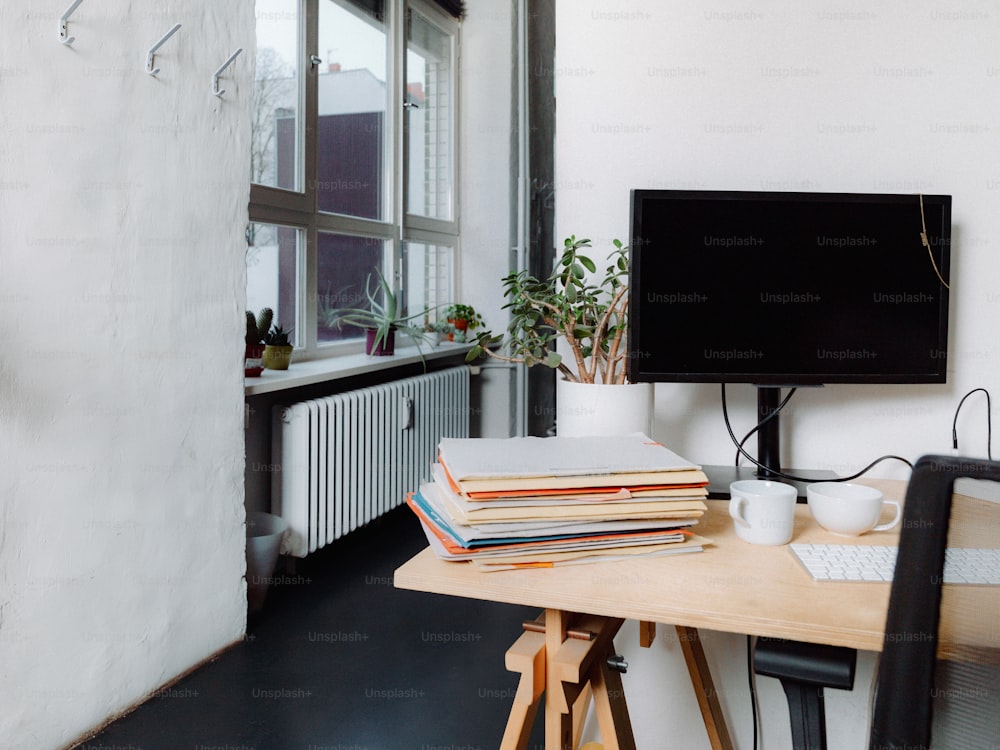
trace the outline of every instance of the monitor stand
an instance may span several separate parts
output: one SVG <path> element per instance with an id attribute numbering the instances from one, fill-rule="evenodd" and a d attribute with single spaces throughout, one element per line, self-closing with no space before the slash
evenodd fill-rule
<path id="1" fill-rule="evenodd" d="M 763 479 L 756 472 L 756 467 L 715 465 L 703 465 L 702 469 L 709 480 L 708 494 L 709 499 L 730 499 L 729 485 L 734 481 L 748 479 Z M 798 495 L 798 502 L 806 502 L 806 487 L 813 481 L 832 481 L 838 478 L 834 471 L 828 470 L 810 470 L 788 469 L 786 473 L 798 477 L 802 477 L 811 481 L 794 481 L 774 476 L 774 481 L 791 484 L 796 487 Z"/>
<path id="2" fill-rule="evenodd" d="M 729 486 L 731 482 L 744 479 L 770 479 L 794 485 L 797 489 L 799 502 L 805 502 L 807 485 L 816 481 L 831 481 L 839 478 L 832 470 L 816 470 L 782 469 L 780 462 L 780 438 L 778 408 L 781 398 L 781 387 L 761 386 L 757 385 L 758 420 L 761 425 L 757 432 L 757 458 L 764 467 L 708 466 L 702 466 L 709 480 L 709 499 L 729 499 Z M 802 478 L 806 481 L 789 480 L 776 475 L 775 471 Z"/>

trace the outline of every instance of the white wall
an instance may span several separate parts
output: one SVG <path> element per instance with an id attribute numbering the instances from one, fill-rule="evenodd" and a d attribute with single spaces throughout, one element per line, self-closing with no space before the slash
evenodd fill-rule
<path id="1" fill-rule="evenodd" d="M 557 6 L 558 183 L 590 187 L 563 192 L 557 201 L 559 235 L 574 232 L 605 239 L 627 236 L 629 190 L 636 187 L 946 193 L 954 196 L 951 333 L 948 386 L 838 386 L 798 391 L 786 427 L 784 465 L 851 473 L 887 452 L 913 458 L 927 451 L 949 451 L 951 419 L 960 396 L 975 386 L 996 386 L 1000 341 L 988 334 L 1000 319 L 1000 295 L 996 290 L 1000 179 L 995 131 L 1000 110 L 1000 71 L 994 51 L 1000 17 L 988 4 L 915 2 L 868 10 L 865 5 L 830 8 L 827 3 L 646 3 L 582 0 Z M 720 417 L 718 385 L 660 385 L 657 391 L 658 431 L 683 453 L 703 463 L 731 463 L 734 452 Z M 959 432 L 964 453 L 986 455 L 984 401 L 969 399 Z M 749 385 L 729 389 L 738 403 L 734 421 L 745 430 L 752 426 L 754 395 Z M 902 464 L 882 463 L 877 474 L 902 478 L 908 474 Z"/>
<path id="2" fill-rule="evenodd" d="M 253 4 L 170 0 L 159 3 L 83 2 L 69 22 L 76 44 L 66 48 L 58 42 L 58 19 L 68 1 L 0 4 L 0 341 L 0 452 L 4 466 L 0 512 L 0 747 L 34 750 L 64 746 L 238 638 L 245 630 L 242 349 L 245 229 L 248 202 L 250 66 L 254 57 Z M 158 54 L 159 78 L 144 73 L 146 50 L 177 21 L 184 26 Z M 225 98 L 211 96 L 211 74 L 239 45 L 247 49 L 225 76 Z"/>
<path id="3" fill-rule="evenodd" d="M 951 450 L 951 419 L 960 397 L 975 386 L 989 387 L 997 395 L 1000 343 L 995 334 L 1000 315 L 998 236 L 1000 181 L 996 130 L 1000 114 L 1000 70 L 995 52 L 1000 23 L 996 8 L 984 2 L 859 4 L 832 7 L 822 2 L 631 2 L 624 0 L 575 0 L 557 4 L 557 184 L 568 187 L 557 195 L 557 235 L 586 234 L 599 246 L 628 234 L 630 188 L 677 188 L 944 193 L 954 195 L 951 334 L 947 386 L 835 386 L 798 392 L 785 425 L 783 465 L 852 473 L 882 454 L 893 453 L 913 459 L 924 453 Z M 681 453 L 701 463 L 731 463 L 734 451 L 722 422 L 717 385 L 658 385 L 656 435 Z M 738 745 L 748 748 L 750 728 L 740 638 L 711 633 L 710 652 Z M 861 746 L 865 734 L 865 688 L 872 661 L 864 656 L 855 694 L 829 693 L 831 747 Z M 634 716 L 639 747 L 653 746 L 664 731 L 682 726 L 691 734 L 675 740 L 678 747 L 708 747 L 694 717 L 661 698 L 654 713 Z M 985 403 L 981 396 L 966 403 L 959 425 L 962 453 L 986 456 Z M 780 746 L 788 720 L 780 690 L 765 702 L 768 746 Z M 737 432 L 748 430 L 754 421 L 752 387 L 731 388 Z M 901 464 L 883 463 L 872 475 L 904 478 L 909 474 Z M 660 644 L 665 669 L 676 669 L 677 650 Z M 638 682 L 625 677 L 631 699 Z"/>

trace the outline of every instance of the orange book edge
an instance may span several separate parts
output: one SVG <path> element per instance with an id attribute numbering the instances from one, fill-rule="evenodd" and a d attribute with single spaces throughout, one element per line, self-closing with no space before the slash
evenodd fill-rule
<path id="1" fill-rule="evenodd" d="M 439 463 L 451 489 L 455 494 L 478 500 L 495 499 L 504 499 L 522 497 L 557 497 L 561 495 L 607 494 L 614 488 L 610 486 L 598 487 L 564 488 L 533 490 L 515 490 L 481 491 L 464 492 L 451 474 L 447 466 L 439 455 Z M 640 485 L 617 488 L 631 491 L 649 491 L 683 489 L 701 489 L 709 485 L 708 481 L 703 482 L 655 485 Z"/>
<path id="2" fill-rule="evenodd" d="M 425 515 L 413 499 L 414 492 L 409 492 L 406 502 L 411 509 L 442 544 L 449 553 L 457 555 L 472 555 L 495 551 L 512 551 L 538 549 L 546 543 L 528 542 L 513 544 L 483 546 L 472 549 L 460 546 Z M 643 531 L 636 532 L 600 534 L 587 536 L 574 537 L 565 541 L 580 542 L 586 542 L 646 537 L 653 535 L 681 534 L 686 537 L 693 536 L 694 532 L 684 528 L 672 528 L 656 532 Z"/>
<path id="3" fill-rule="evenodd" d="M 462 493 L 471 500 L 508 499 L 542 497 L 558 497 L 562 495 L 593 495 L 608 494 L 609 490 L 615 490 L 614 485 L 604 487 L 591 487 L 525 490 L 473 491 Z M 708 486 L 708 481 L 698 483 L 624 486 L 616 489 L 624 489 L 630 492 L 636 491 L 655 491 L 689 489 L 701 489 Z"/>

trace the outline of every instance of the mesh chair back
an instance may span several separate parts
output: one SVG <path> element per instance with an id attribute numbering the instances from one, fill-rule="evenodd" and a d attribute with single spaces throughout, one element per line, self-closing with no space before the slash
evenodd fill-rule
<path id="1" fill-rule="evenodd" d="M 931 747 L 932 710 L 935 700 L 935 672 L 942 593 L 942 583 L 955 479 L 962 477 L 1000 481 L 1000 462 L 945 456 L 925 456 L 917 462 L 907 489 L 894 579 L 892 585 L 870 739 L 870 750 L 925 750 Z M 980 677 L 996 683 L 997 667 L 987 666 Z M 981 617 L 996 623 L 1000 613 L 983 611 Z M 972 721 L 996 720 L 973 711 Z M 997 696 L 995 686 L 984 689 L 984 697 Z M 994 543 L 998 535 L 996 526 L 992 535 Z M 956 700 L 975 696 L 959 695 Z"/>

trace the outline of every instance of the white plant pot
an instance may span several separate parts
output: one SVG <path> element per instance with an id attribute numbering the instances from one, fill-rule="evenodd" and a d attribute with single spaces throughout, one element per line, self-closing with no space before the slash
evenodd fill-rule
<path id="1" fill-rule="evenodd" d="M 575 383 L 558 378 L 556 393 L 556 434 L 561 437 L 604 436 L 625 435 L 640 432 L 651 437 L 654 397 L 653 383 L 611 385 Z"/>

